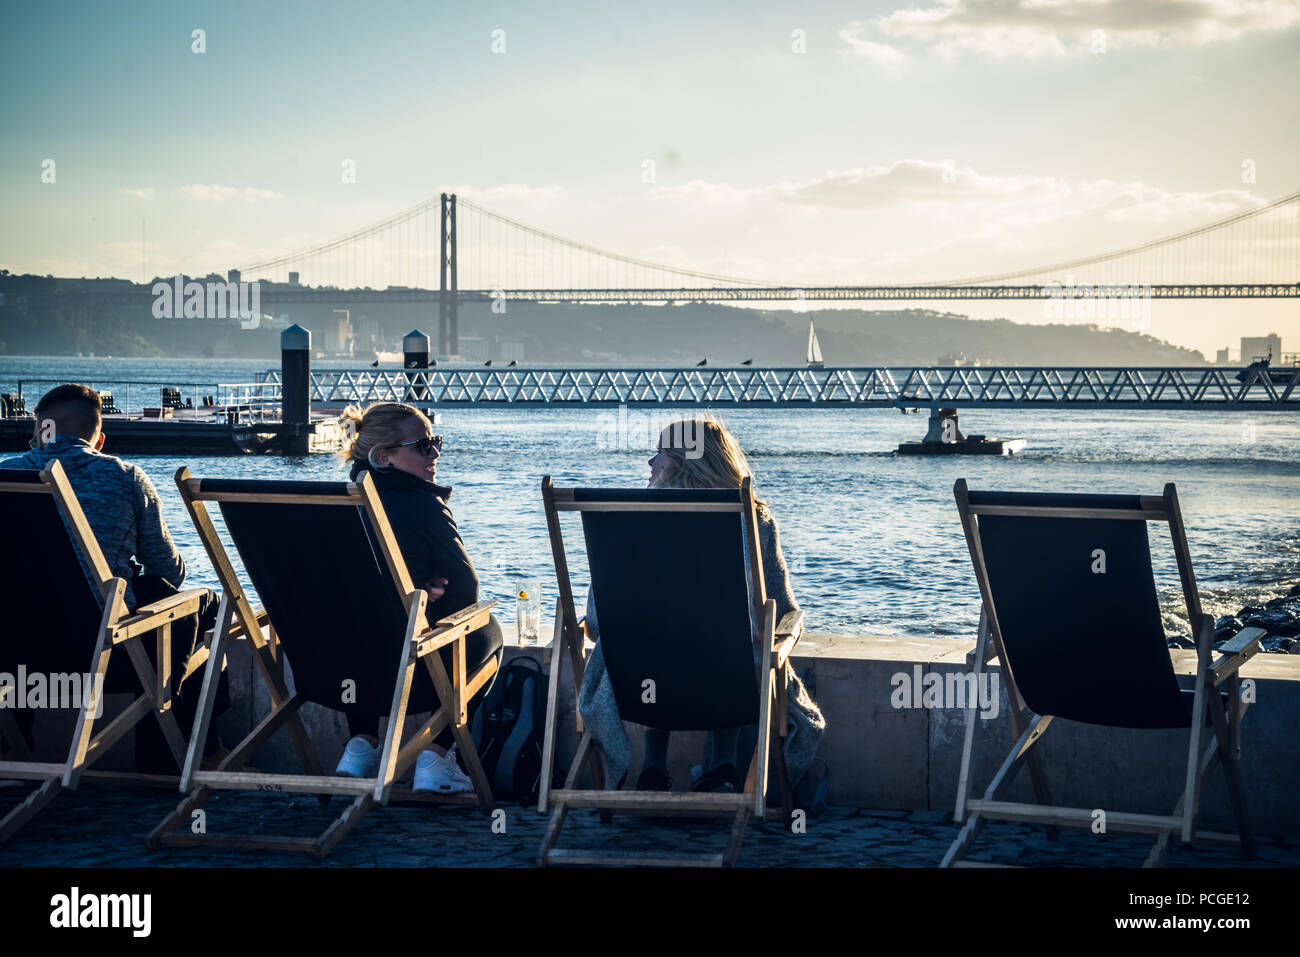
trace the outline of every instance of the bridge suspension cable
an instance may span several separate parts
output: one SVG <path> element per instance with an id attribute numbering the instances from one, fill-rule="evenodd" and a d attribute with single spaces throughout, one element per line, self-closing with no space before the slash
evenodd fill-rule
<path id="1" fill-rule="evenodd" d="M 1242 211 L 1203 225 L 1186 230 L 1180 233 L 1126 248 L 1037 268 L 949 281 L 925 283 L 924 285 L 958 286 L 995 284 L 1049 274 L 1065 273 L 1162 248 L 1263 216 L 1273 211 L 1296 204 L 1300 199 L 1300 192 L 1295 192 L 1265 205 Z M 1300 280 L 1300 273 L 1295 278 Z"/>
<path id="2" fill-rule="evenodd" d="M 968 278 L 921 282 L 864 282 L 856 276 L 844 283 L 802 284 L 740 277 L 660 263 L 607 250 L 507 217 L 469 199 L 456 201 L 461 214 L 457 229 L 458 290 L 483 294 L 496 290 L 544 300 L 549 289 L 560 293 L 555 298 L 610 301 L 664 301 L 675 290 L 699 293 L 716 289 L 716 298 L 761 300 L 765 289 L 773 290 L 772 299 L 791 298 L 803 288 L 810 298 L 906 298 L 907 289 L 938 291 L 924 298 L 1000 298 L 990 287 L 1011 286 L 1026 289 L 1055 284 L 1143 285 L 1188 289 L 1180 295 L 1204 296 L 1209 288 L 1235 288 L 1229 295 L 1295 295 L 1288 287 L 1300 281 L 1300 191 L 1276 200 L 1172 235 L 1073 260 Z M 271 257 L 239 267 L 245 277 L 284 282 L 297 273 L 302 285 L 328 289 L 427 290 L 438 280 L 443 241 L 441 197 L 431 198 L 353 232 L 290 254 Z"/>

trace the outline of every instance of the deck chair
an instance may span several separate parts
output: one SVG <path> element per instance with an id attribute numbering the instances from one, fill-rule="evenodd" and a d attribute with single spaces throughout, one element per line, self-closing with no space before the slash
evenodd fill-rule
<path id="1" fill-rule="evenodd" d="M 221 583 L 222 595 L 208 668 L 180 783 L 185 798 L 149 837 L 150 847 L 219 845 L 308 852 L 318 859 L 327 856 L 375 803 L 387 804 L 398 779 L 443 728 L 449 725 L 475 788 L 472 793 L 444 795 L 421 792 L 418 799 L 493 809 L 493 795 L 466 725 L 469 699 L 496 673 L 496 658 L 467 674 L 464 638 L 487 623 L 495 602 L 479 602 L 428 626 L 425 616 L 427 593 L 413 585 L 376 490 L 367 474 L 354 483 L 197 479 L 181 467 L 174 479 Z M 218 790 L 277 790 L 352 798 L 348 806 L 317 838 L 189 832 L 190 817 Z M 352 778 L 325 774 L 298 712 L 307 700 L 336 710 L 345 706 L 344 690 L 353 701 L 389 704 L 389 719 L 376 778 Z M 246 638 L 271 700 L 271 711 L 211 772 L 197 769 L 198 752 L 210 721 L 216 689 L 216 670 L 234 637 Z M 240 770 L 281 726 L 286 729 L 307 774 L 261 773 Z M 264 605 L 256 610 L 250 603 L 206 508 L 215 501 L 246 574 Z M 401 739 L 406 715 L 428 709 L 433 715 L 403 743 Z M 437 651 L 448 645 L 453 647 L 451 676 Z M 289 692 L 282 667 L 288 659 L 296 690 Z M 432 687 L 417 680 L 417 665 L 426 667 Z"/>
<path id="2" fill-rule="evenodd" d="M 551 814 L 539 854 L 538 864 L 623 864 L 659 866 L 732 866 L 739 852 L 750 815 L 765 816 L 770 753 L 777 766 L 783 804 L 790 805 L 783 753 L 788 659 L 802 632 L 802 613 L 793 612 L 777 623 L 775 600 L 766 598 L 752 490 L 748 478 L 740 489 L 654 490 L 555 488 L 547 475 L 542 491 L 559 588 L 538 811 Z M 558 512 L 581 512 L 592 591 L 598 596 L 602 650 L 622 719 L 668 730 L 713 730 L 758 724 L 757 744 L 741 794 L 679 793 L 604 789 L 598 750 L 578 719 L 579 747 L 562 788 L 552 788 L 560 670 L 566 657 L 573 671 L 575 696 L 581 687 L 585 665 L 583 632 L 576 614 Z M 724 852 L 659 858 L 628 852 L 594 852 L 555 847 L 568 814 L 573 808 L 598 808 L 606 821 L 611 812 L 725 817 L 733 822 Z M 760 663 L 756 673 L 751 621 L 759 622 Z M 584 765 L 591 767 L 593 788 L 578 787 Z"/>
<path id="3" fill-rule="evenodd" d="M 1238 669 L 1259 650 L 1263 629 L 1245 629 L 1213 654 L 1214 617 L 1202 612 L 1175 486 L 1168 483 L 1162 496 L 974 491 L 962 479 L 953 489 L 984 606 L 973 664 L 977 676 L 985 673 L 989 657 L 996 656 L 1009 697 L 1013 747 L 980 800 L 970 797 L 976 707 L 968 708 L 955 812 L 960 829 L 941 865 L 979 866 L 963 859 L 987 819 L 1013 820 L 1059 827 L 1091 828 L 1093 809 L 1053 807 L 1036 745 L 1055 718 L 1128 729 L 1188 728 L 1189 740 L 1183 793 L 1168 816 L 1107 811 L 1106 832 L 1157 836 L 1144 866 L 1162 865 L 1172 840 L 1228 843 L 1250 858 L 1255 848 L 1239 770 L 1241 721 L 1248 703 L 1241 701 Z M 1197 642 L 1198 666 L 1193 689 L 1181 690 L 1171 663 L 1156 593 L 1146 523 L 1168 523 L 1188 616 Z M 1235 835 L 1195 830 L 1200 790 L 1217 763 L 1222 766 L 1237 827 Z M 999 794 L 1027 763 L 1038 805 L 999 800 Z"/>
<path id="4" fill-rule="evenodd" d="M 125 603 L 126 581 L 113 575 L 58 460 L 43 470 L 0 470 L 0 525 L 6 532 L 5 548 L 0 549 L 0 603 L 13 624 L 0 630 L 0 672 L 9 676 L 0 689 L 0 779 L 39 781 L 40 785 L 0 820 L 0 842 L 6 840 L 64 789 L 75 791 L 81 778 L 154 784 L 177 780 L 166 776 L 87 770 L 142 719 L 156 718 L 179 769 L 184 755 L 184 740 L 171 706 L 173 689 L 206 661 L 206 647 L 190 656 L 181 675 L 172 675 L 170 648 L 172 624 L 195 613 L 209 589 L 189 589 L 131 612 Z M 64 763 L 36 762 L 14 715 L 26 690 L 22 675 L 44 675 L 48 694 L 68 693 L 79 698 L 77 716 Z M 124 711 L 95 731 L 102 709 L 105 679 L 111 662 L 127 655 L 140 683 L 140 694 Z M 152 635 L 156 641 L 158 668 L 151 664 L 143 643 Z M 88 585 L 88 569 L 103 605 Z"/>

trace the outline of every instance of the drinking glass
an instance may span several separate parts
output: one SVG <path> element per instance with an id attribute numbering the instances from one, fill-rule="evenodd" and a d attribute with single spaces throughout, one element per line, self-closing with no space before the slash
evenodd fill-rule
<path id="1" fill-rule="evenodd" d="M 517 634 L 520 645 L 534 645 L 538 643 L 540 623 L 541 595 L 542 582 L 537 579 L 518 579 L 516 583 Z"/>

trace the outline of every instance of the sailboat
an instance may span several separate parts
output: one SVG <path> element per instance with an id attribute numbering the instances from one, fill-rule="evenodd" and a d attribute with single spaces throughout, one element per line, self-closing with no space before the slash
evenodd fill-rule
<path id="1" fill-rule="evenodd" d="M 815 330 L 813 320 L 810 320 L 808 345 L 807 348 L 807 364 L 809 368 L 824 368 L 824 363 L 821 351 Z"/>

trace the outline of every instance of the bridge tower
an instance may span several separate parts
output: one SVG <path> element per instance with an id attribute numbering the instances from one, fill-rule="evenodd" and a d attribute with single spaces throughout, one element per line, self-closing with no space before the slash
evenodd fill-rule
<path id="1" fill-rule="evenodd" d="M 448 356 L 458 354 L 458 299 L 456 233 L 456 195 L 443 193 L 441 197 L 440 240 L 439 353 Z"/>

